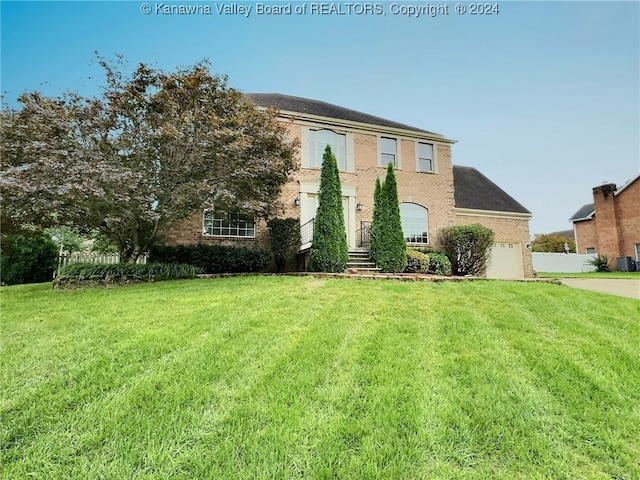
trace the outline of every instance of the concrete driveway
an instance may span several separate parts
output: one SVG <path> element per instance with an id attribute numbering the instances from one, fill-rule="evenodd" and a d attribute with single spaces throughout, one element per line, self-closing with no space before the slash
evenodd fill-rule
<path id="1" fill-rule="evenodd" d="M 632 279 L 610 279 L 566 278 L 561 280 L 562 284 L 572 287 L 582 289 L 632 298 L 636 299 L 640 299 L 640 280 Z"/>

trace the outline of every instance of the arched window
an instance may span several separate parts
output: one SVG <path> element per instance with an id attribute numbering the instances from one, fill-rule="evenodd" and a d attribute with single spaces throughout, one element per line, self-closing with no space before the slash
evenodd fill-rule
<path id="1" fill-rule="evenodd" d="M 408 243 L 428 243 L 428 210 L 420 205 L 412 203 L 400 203 L 400 211 L 402 227 L 405 239 Z"/>
<path id="2" fill-rule="evenodd" d="M 339 170 L 346 170 L 346 135 L 336 133 L 330 130 L 310 130 L 308 135 L 309 141 L 309 164 L 305 166 L 321 168 L 325 147 L 329 145 L 337 160 Z"/>

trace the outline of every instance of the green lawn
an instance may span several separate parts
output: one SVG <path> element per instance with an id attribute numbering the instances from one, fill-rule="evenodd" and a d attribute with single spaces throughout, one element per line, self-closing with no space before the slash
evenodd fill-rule
<path id="1" fill-rule="evenodd" d="M 640 471 L 640 302 L 551 284 L 495 282 L 423 283 L 274 276 L 182 281 L 89 290 L 53 291 L 46 285 L 5 287 L 1 288 L 0 478 L 75 479 L 262 479 L 639 479 Z"/>
<path id="2" fill-rule="evenodd" d="M 541 278 L 590 278 L 613 279 L 636 279 L 640 280 L 640 272 L 619 272 L 615 271 L 613 272 L 596 272 L 574 273 L 543 272 L 537 272 L 537 276 Z"/>

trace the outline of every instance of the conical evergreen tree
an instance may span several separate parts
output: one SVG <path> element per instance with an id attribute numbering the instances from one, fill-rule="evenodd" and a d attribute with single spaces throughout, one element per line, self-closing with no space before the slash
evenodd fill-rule
<path id="1" fill-rule="evenodd" d="M 314 230 L 310 255 L 310 267 L 313 271 L 336 272 L 341 272 L 345 270 L 348 259 L 348 250 L 342 201 L 342 193 L 337 162 L 329 146 L 327 146 L 323 156 L 319 194 L 319 204 L 314 223 Z"/>
<path id="2" fill-rule="evenodd" d="M 382 210 L 384 216 L 380 234 L 377 243 L 377 263 L 381 270 L 385 272 L 403 272 L 407 264 L 406 249 L 406 243 L 402 229 L 396 180 L 393 165 L 389 163 L 385 180 L 384 186 L 381 190 L 381 196 L 384 204 Z"/>
<path id="3" fill-rule="evenodd" d="M 386 204 L 384 196 L 384 189 L 379 177 L 377 177 L 376 180 L 374 192 L 374 202 L 373 217 L 371 226 L 370 247 L 370 255 L 373 260 L 377 262 L 380 242 L 379 243 L 379 238 L 381 238 L 385 223 L 386 211 Z"/>

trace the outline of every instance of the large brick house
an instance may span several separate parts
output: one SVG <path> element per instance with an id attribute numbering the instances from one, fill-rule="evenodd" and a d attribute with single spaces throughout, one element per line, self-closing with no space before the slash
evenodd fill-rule
<path id="1" fill-rule="evenodd" d="M 395 164 L 403 229 L 410 246 L 436 246 L 437 231 L 444 227 L 456 224 L 480 223 L 494 230 L 496 237 L 492 263 L 487 273 L 488 277 L 515 278 L 533 275 L 531 256 L 528 249 L 530 212 L 473 167 L 452 166 L 451 147 L 455 142 L 439 134 L 323 102 L 278 94 L 247 94 L 259 107 L 277 107 L 282 122 L 286 124 L 291 137 L 300 139 L 300 169 L 282 191 L 283 217 L 299 217 L 303 231 L 303 242 L 308 246 L 308 228 L 317 208 L 321 161 L 324 149 L 328 143 L 337 157 L 340 170 L 347 237 L 351 249 L 361 247 L 363 234 L 373 215 L 373 196 L 376 177 L 384 177 L 388 162 Z M 188 244 L 201 243 L 249 246 L 265 246 L 269 245 L 268 230 L 264 222 L 222 212 L 195 212 L 191 218 L 176 223 L 168 234 L 169 244 Z"/>
<path id="2" fill-rule="evenodd" d="M 593 188 L 593 203 L 582 206 L 569 220 L 573 222 L 576 244 L 577 253 L 596 253 L 608 257 L 611 267 L 617 267 L 617 257 L 629 257 L 636 262 L 640 261 L 640 174 L 619 189 L 612 183 L 604 184 Z"/>

